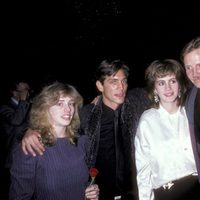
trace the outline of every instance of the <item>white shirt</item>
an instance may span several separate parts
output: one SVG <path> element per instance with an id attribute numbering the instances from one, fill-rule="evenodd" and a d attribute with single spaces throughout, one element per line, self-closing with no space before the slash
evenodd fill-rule
<path id="1" fill-rule="evenodd" d="M 188 123 L 186 115 L 184 108 L 179 108 L 175 114 L 170 114 L 162 106 L 158 109 L 152 108 L 144 112 L 141 117 L 139 123 L 135 138 L 135 146 L 136 152 L 135 152 L 137 172 L 137 181 L 139 192 L 139 200 L 153 200 L 154 196 L 153 189 L 158 188 L 171 181 L 179 179 L 183 177 L 197 172 L 194 159 L 191 143 Z"/>

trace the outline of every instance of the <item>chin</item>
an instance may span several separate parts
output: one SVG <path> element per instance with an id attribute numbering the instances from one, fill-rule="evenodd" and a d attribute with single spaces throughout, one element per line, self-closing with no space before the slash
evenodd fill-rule
<path id="1" fill-rule="evenodd" d="M 124 100 L 120 100 L 116 101 L 116 104 L 120 105 L 124 103 Z"/>
<path id="2" fill-rule="evenodd" d="M 200 88 L 200 81 L 196 82 L 193 82 L 194 85 L 198 88 Z"/>

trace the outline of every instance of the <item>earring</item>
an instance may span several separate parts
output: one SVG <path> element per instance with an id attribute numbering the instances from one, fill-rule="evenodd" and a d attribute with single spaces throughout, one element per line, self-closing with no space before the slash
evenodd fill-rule
<path id="1" fill-rule="evenodd" d="M 157 103 L 159 102 L 159 98 L 157 94 L 154 94 L 154 102 Z"/>
<path id="2" fill-rule="evenodd" d="M 178 98 L 181 98 L 181 91 L 179 91 L 178 96 Z"/>

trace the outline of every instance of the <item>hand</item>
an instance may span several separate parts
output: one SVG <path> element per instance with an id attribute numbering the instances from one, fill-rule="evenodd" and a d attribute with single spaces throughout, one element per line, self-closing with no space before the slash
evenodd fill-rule
<path id="1" fill-rule="evenodd" d="M 19 99 L 22 100 L 27 100 L 30 94 L 29 93 L 30 88 L 28 83 L 24 82 L 19 82 L 17 85 L 16 91 L 17 91 Z"/>
<path id="2" fill-rule="evenodd" d="M 18 91 L 19 95 L 19 99 L 21 100 L 25 100 L 24 101 L 28 99 L 29 95 L 29 91 L 27 90 L 23 90 L 25 91 Z"/>
<path id="3" fill-rule="evenodd" d="M 22 140 L 22 149 L 25 154 L 28 155 L 29 152 L 32 156 L 36 156 L 36 152 L 41 155 L 42 155 L 45 150 L 44 145 L 40 142 L 39 138 L 41 137 L 39 133 L 38 132 L 31 129 L 28 129 L 25 134 Z"/>
<path id="4" fill-rule="evenodd" d="M 99 188 L 97 184 L 93 184 L 89 186 L 88 186 L 85 191 L 85 195 L 86 199 L 91 200 L 98 200 L 99 198 Z"/>

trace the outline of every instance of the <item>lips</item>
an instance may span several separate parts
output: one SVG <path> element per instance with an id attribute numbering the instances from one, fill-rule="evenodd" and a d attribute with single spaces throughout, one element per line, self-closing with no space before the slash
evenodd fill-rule
<path id="1" fill-rule="evenodd" d="M 119 93 L 121 94 L 116 94 L 115 96 L 122 98 L 125 96 L 124 93 Z"/>
<path id="2" fill-rule="evenodd" d="M 71 115 L 65 115 L 61 117 L 66 120 L 70 120 L 71 119 Z"/>
<path id="3" fill-rule="evenodd" d="M 174 93 L 172 92 L 168 93 L 165 93 L 164 96 L 169 97 L 173 96 Z"/>

